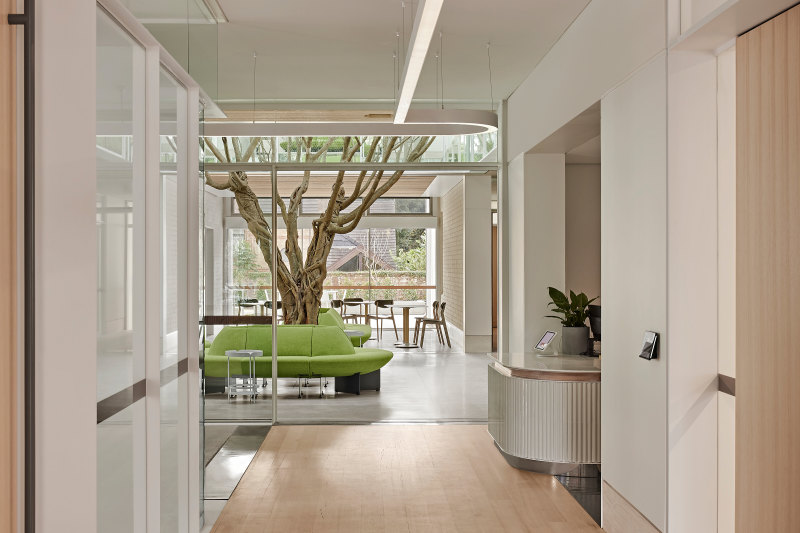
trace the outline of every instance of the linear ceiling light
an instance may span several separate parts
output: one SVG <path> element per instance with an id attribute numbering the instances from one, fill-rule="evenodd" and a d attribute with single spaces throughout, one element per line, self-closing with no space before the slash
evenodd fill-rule
<path id="1" fill-rule="evenodd" d="M 394 119 L 394 124 L 401 124 L 405 122 L 408 111 L 417 86 L 418 82 L 437 23 L 442 8 L 443 0 L 419 0 L 418 6 L 409 46 L 409 52 L 407 56 L 401 83 L 401 87 Z"/>

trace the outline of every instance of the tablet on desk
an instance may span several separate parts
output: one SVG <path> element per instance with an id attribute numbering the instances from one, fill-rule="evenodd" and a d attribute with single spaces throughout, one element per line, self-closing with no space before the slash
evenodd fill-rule
<path id="1" fill-rule="evenodd" d="M 546 350 L 556 336 L 556 332 L 550 331 L 548 330 L 543 336 L 534 348 L 538 350 L 542 351 Z"/>

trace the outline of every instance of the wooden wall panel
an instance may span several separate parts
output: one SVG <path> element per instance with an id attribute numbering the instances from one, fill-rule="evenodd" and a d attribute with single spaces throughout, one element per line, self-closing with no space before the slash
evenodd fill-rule
<path id="1" fill-rule="evenodd" d="M 800 358 L 800 7 L 796 7 L 742 36 L 737 41 L 737 271 L 736 496 L 736 530 L 744 532 L 764 531 L 783 532 L 797 531 L 800 523 Z"/>
<path id="2" fill-rule="evenodd" d="M 16 192 L 16 115 L 15 90 L 16 86 L 15 35 L 17 30 L 7 24 L 7 14 L 16 12 L 14 0 L 0 0 L 0 93 L 0 529 L 2 533 L 16 531 L 17 515 L 16 511 L 17 499 L 16 482 L 17 455 L 16 380 L 17 376 L 16 319 L 16 235 L 17 231 Z"/>

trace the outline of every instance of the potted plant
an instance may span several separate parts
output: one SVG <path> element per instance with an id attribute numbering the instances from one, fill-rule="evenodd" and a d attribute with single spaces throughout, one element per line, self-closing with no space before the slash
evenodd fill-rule
<path id="1" fill-rule="evenodd" d="M 550 311 L 562 316 L 549 315 L 546 317 L 558 319 L 562 325 L 562 353 L 573 355 L 585 354 L 588 348 L 589 334 L 589 329 L 585 324 L 588 314 L 588 306 L 598 298 L 588 299 L 585 293 L 575 294 L 572 290 L 568 299 L 564 293 L 553 287 L 548 288 L 551 301 L 548 305 Z"/>

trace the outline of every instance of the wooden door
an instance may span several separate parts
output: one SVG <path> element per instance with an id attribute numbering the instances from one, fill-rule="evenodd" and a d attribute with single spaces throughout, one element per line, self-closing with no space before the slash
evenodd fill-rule
<path id="1" fill-rule="evenodd" d="M 17 431 L 17 367 L 16 360 L 17 302 L 16 263 L 17 257 L 16 164 L 16 111 L 15 92 L 16 86 L 15 39 L 16 29 L 7 23 L 7 14 L 16 12 L 16 2 L 11 0 L 0 0 L 0 98 L 0 533 L 16 531 Z"/>
<path id="2" fill-rule="evenodd" d="M 737 214 L 736 473 L 736 530 L 743 532 L 796 532 L 800 526 L 800 7 L 796 7 L 739 37 L 737 43 Z"/>

